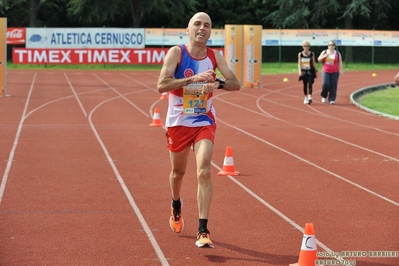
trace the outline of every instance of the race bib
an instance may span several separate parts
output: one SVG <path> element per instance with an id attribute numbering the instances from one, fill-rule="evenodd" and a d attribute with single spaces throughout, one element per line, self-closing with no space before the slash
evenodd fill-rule
<path id="1" fill-rule="evenodd" d="M 208 112 L 207 107 L 207 102 L 209 94 L 202 94 L 202 88 L 205 83 L 193 83 L 191 84 L 183 87 L 183 113 L 187 115 L 193 115 L 206 113 Z"/>
<path id="2" fill-rule="evenodd" d="M 302 69 L 310 69 L 310 60 L 312 59 L 308 58 L 303 58 L 301 59 L 302 63 L 301 61 L 302 65 Z"/>
<path id="3" fill-rule="evenodd" d="M 326 63 L 330 65 L 333 65 L 334 63 L 335 58 L 335 54 L 331 54 L 333 55 L 328 55 L 328 57 L 326 59 Z"/>

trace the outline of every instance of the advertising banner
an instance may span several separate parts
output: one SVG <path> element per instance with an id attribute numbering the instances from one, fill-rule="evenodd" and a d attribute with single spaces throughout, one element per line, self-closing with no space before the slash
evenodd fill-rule
<path id="1" fill-rule="evenodd" d="M 224 50 L 225 58 L 229 67 L 233 72 L 241 83 L 243 80 L 243 25 L 238 25 L 226 24 L 225 27 L 225 45 Z"/>
<path id="2" fill-rule="evenodd" d="M 392 46 L 396 47 L 399 46 L 399 32 L 389 31 L 374 31 L 374 39 L 373 37 L 374 46 L 388 46 L 392 47 Z"/>
<path id="3" fill-rule="evenodd" d="M 297 46 L 302 47 L 302 42 L 306 40 L 310 42 L 312 46 L 322 46 L 327 45 L 329 40 L 338 40 L 338 30 L 324 30 L 302 29 L 283 29 L 279 30 L 273 29 L 262 30 L 262 44 L 266 46 Z"/>
<path id="4" fill-rule="evenodd" d="M 12 60 L 14 64 L 162 64 L 165 56 L 169 48 L 155 48 L 133 49 L 36 49 L 14 48 L 12 54 Z M 220 48 L 215 50 L 221 51 L 223 49 Z"/>
<path id="5" fill-rule="evenodd" d="M 7 39 L 6 34 L 7 36 L 7 18 L 1 17 L 0 18 L 0 97 L 3 97 L 7 95 L 6 84 L 7 84 L 6 77 L 6 72 L 7 72 L 6 68 L 7 62 L 6 63 L 7 57 L 7 52 L 6 48 L 7 44 L 6 43 Z"/>
<path id="6" fill-rule="evenodd" d="M 326 46 L 330 40 L 334 40 L 338 45 L 349 46 L 376 46 L 395 47 L 399 46 L 399 33 L 394 31 L 384 31 L 362 30 L 338 30 L 329 29 L 331 30 L 301 29 L 290 30 L 284 29 L 264 29 L 262 32 L 262 46 L 301 46 L 303 40 L 309 41 L 312 46 Z"/>
<path id="7" fill-rule="evenodd" d="M 82 48 L 107 49 L 130 48 L 145 48 L 145 30 L 142 28 L 67 28 L 26 28 L 26 48 L 31 48 L 52 49 L 57 48 L 62 49 L 75 48 L 73 49 Z"/>
<path id="8" fill-rule="evenodd" d="M 132 29 L 128 28 L 25 28 L 10 28 L 8 31 L 8 39 L 16 44 L 23 43 L 21 38 L 25 39 L 26 48 L 54 49 L 53 48 L 67 49 L 71 48 L 76 49 L 80 48 L 99 49 L 138 49 L 148 46 L 170 47 L 176 45 L 188 43 L 188 36 L 185 28 L 136 28 Z M 338 45 L 353 46 L 378 46 L 395 47 L 399 46 L 399 33 L 394 31 L 354 30 L 330 29 L 262 29 L 262 46 L 300 46 L 305 39 L 310 42 L 312 46 L 325 46 L 331 40 L 335 40 Z M 222 47 L 227 43 L 231 44 L 231 40 L 225 39 L 231 30 L 225 26 L 225 29 L 212 29 L 211 37 L 206 45 Z"/>
<path id="9" fill-rule="evenodd" d="M 243 86 L 253 88 L 261 88 L 261 75 L 262 53 L 262 25 L 244 25 L 244 31 L 243 35 L 244 37 L 243 41 L 244 53 L 244 61 L 243 59 L 244 67 L 244 75 Z"/>
<path id="10" fill-rule="evenodd" d="M 7 44 L 13 45 L 24 44 L 25 44 L 26 34 L 26 28 L 7 28 Z"/>
<path id="11" fill-rule="evenodd" d="M 374 35 L 373 31 L 361 30 L 339 30 L 337 33 L 336 43 L 339 45 L 346 46 L 373 46 L 374 40 Z"/>

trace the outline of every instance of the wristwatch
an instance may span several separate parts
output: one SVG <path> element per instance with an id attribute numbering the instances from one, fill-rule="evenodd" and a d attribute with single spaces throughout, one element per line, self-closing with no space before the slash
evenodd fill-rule
<path id="1" fill-rule="evenodd" d="M 225 84 L 225 80 L 223 80 L 220 78 L 216 78 L 215 80 L 219 82 L 220 85 L 219 85 L 218 89 L 222 89 L 226 86 L 224 86 Z"/>

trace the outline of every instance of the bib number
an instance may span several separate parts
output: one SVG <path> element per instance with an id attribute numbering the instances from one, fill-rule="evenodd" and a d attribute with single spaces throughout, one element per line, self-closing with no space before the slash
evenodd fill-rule
<path id="1" fill-rule="evenodd" d="M 335 54 L 331 55 L 327 55 L 329 56 L 326 58 L 326 63 L 330 65 L 333 65 L 335 60 Z"/>
<path id="2" fill-rule="evenodd" d="M 308 70 L 309 68 L 310 70 L 310 58 L 302 58 L 302 63 L 301 61 L 302 65 L 302 69 Z"/>
<path id="3" fill-rule="evenodd" d="M 206 113 L 208 112 L 207 107 L 208 94 L 202 94 L 202 88 L 205 83 L 194 83 L 183 87 L 183 113 L 187 115 L 193 115 Z"/>

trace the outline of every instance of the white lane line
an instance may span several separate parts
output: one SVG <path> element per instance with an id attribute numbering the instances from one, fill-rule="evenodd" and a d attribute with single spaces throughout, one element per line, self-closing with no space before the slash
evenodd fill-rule
<path id="1" fill-rule="evenodd" d="M 149 118 L 149 115 L 141 109 L 131 101 L 128 99 L 122 94 L 117 90 L 102 79 L 97 75 L 93 73 L 93 77 L 94 76 L 102 82 L 109 88 L 119 95 L 121 95 L 119 96 L 125 100 L 136 109 L 142 113 L 144 115 Z M 148 86 L 145 86 L 148 88 L 140 91 L 146 91 L 150 90 Z M 137 90 L 136 93 L 138 92 Z"/>
<path id="2" fill-rule="evenodd" d="M 399 207 L 399 203 L 394 201 L 379 194 L 358 184 L 343 177 L 320 166 L 311 162 L 276 145 L 265 140 L 246 131 L 242 129 L 228 123 L 218 118 L 218 122 L 222 122 L 230 127 L 235 129 L 245 134 L 266 144 L 301 161 L 314 167 L 339 179 L 348 183 L 358 188 L 371 194 L 392 204 Z"/>
<path id="3" fill-rule="evenodd" d="M 5 189 L 8 179 L 9 174 L 12 164 L 13 160 L 20 136 L 25 119 L 25 115 L 27 111 L 28 105 L 29 105 L 31 96 L 36 79 L 37 73 L 35 73 L 33 78 L 25 104 L 20 121 L 18 126 L 13 145 L 12 146 L 4 173 L 2 179 L 2 181 L 0 187 L 0 204 L 1 204 Z"/>
<path id="4" fill-rule="evenodd" d="M 361 149 L 366 151 L 386 158 L 393 161 L 399 162 L 399 159 L 376 151 L 372 150 L 356 144 L 349 142 L 346 141 L 342 139 L 334 137 L 330 135 L 322 133 L 312 129 L 304 127 L 307 130 L 316 134 L 322 135 L 323 136 L 327 138 L 330 138 L 335 140 L 346 144 L 350 146 L 357 147 L 355 148 Z"/>
<path id="5" fill-rule="evenodd" d="M 304 228 L 300 226 L 287 216 L 267 202 L 247 187 L 232 176 L 228 175 L 227 177 L 250 195 L 260 202 L 262 204 L 268 208 L 273 212 L 279 216 L 285 221 L 304 234 Z M 316 238 L 316 241 L 317 245 L 321 247 L 331 255 L 333 251 L 327 246 Z M 214 167 L 220 171 L 223 168 L 221 168 L 213 162 L 211 162 Z M 340 261 L 344 261 L 345 260 L 341 257 L 334 258 Z"/>
<path id="6" fill-rule="evenodd" d="M 84 116 L 87 117 L 87 113 L 84 108 L 82 103 L 79 98 L 77 94 L 68 77 L 66 73 L 64 73 L 64 76 L 72 91 L 73 91 L 73 96 L 74 94 L 75 98 L 77 101 L 80 107 L 83 112 Z"/>
<path id="7" fill-rule="evenodd" d="M 261 99 L 271 94 L 284 90 L 285 89 L 280 89 L 282 90 L 269 92 L 259 97 L 247 93 L 239 92 L 240 93 L 244 95 L 252 97 L 257 98 L 257 107 L 263 112 L 269 116 L 278 119 L 280 118 L 278 118 L 270 114 L 264 110 L 263 109 L 259 104 L 260 100 L 261 100 L 277 105 L 298 111 L 325 117 L 350 124 L 352 124 L 361 127 L 366 128 L 384 133 L 391 135 L 398 136 L 399 136 L 399 134 L 381 129 L 373 126 L 370 126 L 351 121 L 332 116 L 332 115 L 324 113 L 320 111 L 313 106 L 307 106 L 314 112 L 310 112 L 301 108 L 298 108 L 278 102 L 266 99 Z M 359 113 L 362 115 L 366 116 L 370 116 L 371 114 L 367 112 L 360 112 L 356 109 L 357 110 L 353 110 L 337 105 L 333 108 L 340 108 L 357 113 Z M 281 93 L 281 95 L 285 95 L 287 94 Z M 374 116 L 376 115 L 371 115 Z"/>
<path id="8" fill-rule="evenodd" d="M 102 102 L 92 109 L 90 113 L 88 118 L 90 126 L 98 142 L 102 148 L 105 155 L 113 171 L 131 206 L 150 242 L 159 260 L 163 266 L 168 266 L 169 264 L 157 241 L 145 219 L 135 201 L 133 197 L 125 183 L 123 178 L 119 172 L 119 171 L 100 136 L 97 131 L 93 123 L 92 118 L 93 113 L 101 106 L 106 103 L 119 98 L 122 98 L 130 103 L 143 114 L 145 112 L 131 102 L 123 95 L 117 91 L 111 86 L 97 76 L 97 78 L 120 95 L 108 99 Z M 148 114 L 145 115 L 148 117 Z"/>

